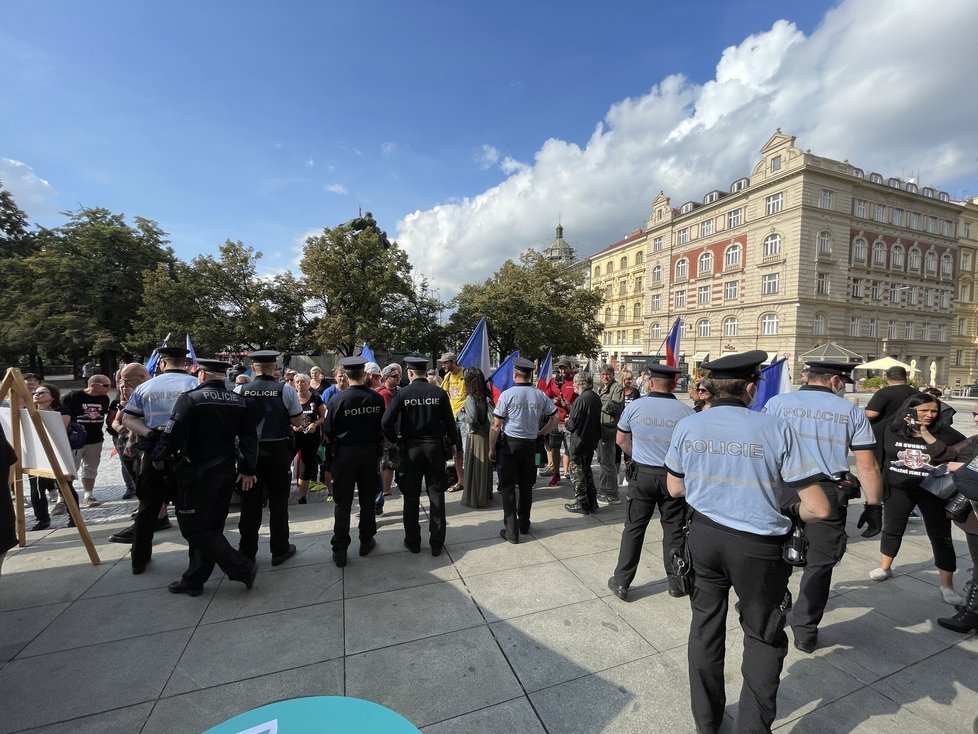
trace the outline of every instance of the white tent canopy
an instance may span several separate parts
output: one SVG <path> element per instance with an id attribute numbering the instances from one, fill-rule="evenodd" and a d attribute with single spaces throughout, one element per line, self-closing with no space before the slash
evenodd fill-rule
<path id="1" fill-rule="evenodd" d="M 921 372 L 917 369 L 890 357 L 885 357 L 866 363 L 860 364 L 854 367 L 854 370 L 875 370 L 884 371 L 892 367 L 902 367 L 908 371 L 908 373 Z"/>

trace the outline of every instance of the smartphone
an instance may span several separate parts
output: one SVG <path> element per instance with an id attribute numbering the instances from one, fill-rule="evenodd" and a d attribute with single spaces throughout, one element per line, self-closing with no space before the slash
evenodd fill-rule
<path id="1" fill-rule="evenodd" d="M 916 410 L 910 409 L 907 413 L 907 421 L 908 425 L 912 428 L 918 428 L 920 425 L 920 423 L 917 419 Z"/>

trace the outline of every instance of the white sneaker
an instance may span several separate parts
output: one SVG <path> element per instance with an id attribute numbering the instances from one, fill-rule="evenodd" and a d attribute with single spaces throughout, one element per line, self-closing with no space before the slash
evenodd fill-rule
<path id="1" fill-rule="evenodd" d="M 83 508 L 93 508 L 101 506 L 101 502 L 94 498 L 94 496 L 90 496 L 83 501 Z"/>
<path id="2" fill-rule="evenodd" d="M 881 568 L 877 568 L 870 572 L 869 576 L 871 580 L 878 581 L 884 581 L 892 577 L 892 570 L 885 569 Z"/>
<path id="3" fill-rule="evenodd" d="M 951 605 L 956 605 L 963 604 L 964 602 L 963 598 L 952 588 L 941 587 L 941 593 L 944 602 Z"/>
<path id="4" fill-rule="evenodd" d="M 66 506 L 63 501 L 59 500 L 57 504 L 50 510 L 50 515 L 54 516 L 58 516 L 66 514 L 67 512 Z"/>

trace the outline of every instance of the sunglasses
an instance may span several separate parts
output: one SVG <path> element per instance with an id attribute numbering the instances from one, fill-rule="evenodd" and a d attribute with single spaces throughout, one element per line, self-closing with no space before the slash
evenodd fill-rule
<path id="1" fill-rule="evenodd" d="M 978 412 L 973 412 L 970 414 L 974 417 L 978 417 Z"/>
<path id="2" fill-rule="evenodd" d="M 698 388 L 697 387 L 696 392 L 700 393 L 704 393 L 708 394 L 710 391 L 704 388 Z"/>

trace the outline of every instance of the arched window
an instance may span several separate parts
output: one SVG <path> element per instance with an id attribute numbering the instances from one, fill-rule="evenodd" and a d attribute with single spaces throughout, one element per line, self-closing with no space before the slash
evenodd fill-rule
<path id="1" fill-rule="evenodd" d="M 606 269 L 606 273 L 611 274 L 614 270 L 614 265 L 613 261 L 609 261 L 607 264 Z"/>
<path id="2" fill-rule="evenodd" d="M 739 321 L 737 317 L 730 316 L 724 319 L 723 322 L 723 333 L 725 337 L 735 337 L 739 335 Z"/>
<path id="3" fill-rule="evenodd" d="M 601 273 L 601 269 L 600 266 L 595 266 L 594 271 L 594 275 L 595 279 L 599 278 Z"/>
<path id="4" fill-rule="evenodd" d="M 886 266 L 886 245 L 882 242 L 878 241 L 873 244 L 873 254 L 872 261 L 875 266 Z"/>
<path id="5" fill-rule="evenodd" d="M 714 255 L 710 252 L 703 252 L 698 259 L 698 274 L 712 273 L 713 267 Z"/>
<path id="6" fill-rule="evenodd" d="M 858 237 L 852 241 L 852 259 L 856 262 L 865 262 L 867 254 L 867 244 L 866 240 L 860 237 Z"/>
<path id="7" fill-rule="evenodd" d="M 952 273 L 952 260 L 949 254 L 946 253 L 941 256 L 941 268 L 940 268 L 942 276 L 950 276 Z"/>
<path id="8" fill-rule="evenodd" d="M 925 256 L 925 269 L 928 274 L 936 274 L 937 270 L 937 254 L 933 251 L 928 251 Z"/>
<path id="9" fill-rule="evenodd" d="M 900 245 L 894 245 L 891 252 L 891 268 L 898 269 L 904 269 L 904 248 Z"/>
<path id="10" fill-rule="evenodd" d="M 651 339 L 655 342 L 661 339 L 661 326 L 659 323 L 655 323 L 651 326 L 650 333 Z"/>
<path id="11" fill-rule="evenodd" d="M 820 313 L 816 313 L 813 317 L 812 330 L 813 335 L 824 335 L 826 328 L 826 320 L 824 314 Z"/>
<path id="12" fill-rule="evenodd" d="M 605 323 L 610 323 L 611 321 L 611 309 L 606 307 L 605 312 Z"/>
<path id="13" fill-rule="evenodd" d="M 817 244 L 817 252 L 821 255 L 830 255 L 832 250 L 832 241 L 831 234 L 827 231 L 822 231 L 818 233 Z"/>
<path id="14" fill-rule="evenodd" d="M 741 264 L 741 257 L 742 249 L 740 244 L 736 243 L 727 247 L 724 254 L 724 268 L 738 266 Z"/>
<path id="15" fill-rule="evenodd" d="M 701 319 L 697 324 L 697 331 L 699 337 L 707 337 L 711 336 L 711 322 L 707 319 Z"/>
<path id="16" fill-rule="evenodd" d="M 761 316 L 761 331 L 762 335 L 777 335 L 779 332 L 779 318 L 777 314 L 773 313 L 768 313 Z"/>
<path id="17" fill-rule="evenodd" d="M 688 277 L 688 261 L 686 258 L 682 258 L 676 263 L 675 270 L 675 275 L 676 279 L 684 279 Z"/>
<path id="18" fill-rule="evenodd" d="M 619 322 L 624 320 L 625 316 L 626 310 L 624 305 L 620 305 L 618 311 L 618 318 Z"/>
<path id="19" fill-rule="evenodd" d="M 779 256 L 781 252 L 781 234 L 770 234 L 763 240 L 763 257 L 766 258 Z"/>
<path id="20" fill-rule="evenodd" d="M 652 282 L 656 283 L 661 282 L 662 276 L 662 266 L 657 264 L 653 267 L 651 277 Z"/>
<path id="21" fill-rule="evenodd" d="M 912 246 L 908 252 L 908 266 L 910 270 L 920 271 L 921 267 L 921 252 L 916 246 Z"/>
<path id="22" fill-rule="evenodd" d="M 641 319 L 641 315 L 642 307 L 641 303 L 635 303 L 633 307 L 633 320 Z"/>
<path id="23" fill-rule="evenodd" d="M 620 264 L 620 268 L 623 269 L 627 269 L 628 265 L 628 260 L 627 256 L 623 256 L 621 259 Z"/>
<path id="24" fill-rule="evenodd" d="M 644 254 L 641 250 L 636 253 L 636 265 L 641 264 L 644 262 Z"/>

